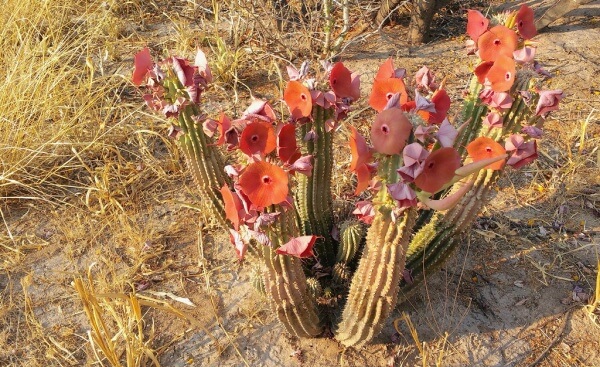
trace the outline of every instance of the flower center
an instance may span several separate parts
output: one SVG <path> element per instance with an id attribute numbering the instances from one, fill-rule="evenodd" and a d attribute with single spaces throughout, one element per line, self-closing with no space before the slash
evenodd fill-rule
<path id="1" fill-rule="evenodd" d="M 267 175 L 266 175 L 261 178 L 261 179 L 263 183 L 263 184 L 267 184 L 268 185 L 272 183 L 273 181 L 271 177 Z"/>
<path id="2" fill-rule="evenodd" d="M 430 162 L 427 166 L 428 169 L 432 169 L 434 166 L 435 165 L 434 162 Z"/>
<path id="3" fill-rule="evenodd" d="M 393 94 L 391 93 L 387 93 L 386 96 L 387 100 L 390 100 L 393 96 Z"/>
<path id="4" fill-rule="evenodd" d="M 306 101 L 307 100 L 307 96 L 306 95 L 302 93 L 300 96 L 303 101 Z"/>
<path id="5" fill-rule="evenodd" d="M 381 130 L 384 134 L 388 134 L 389 132 L 389 128 L 388 126 L 384 124 L 384 125 L 381 126 Z"/>
<path id="6" fill-rule="evenodd" d="M 252 135 L 251 137 L 251 141 L 253 142 L 257 142 L 259 140 L 259 136 L 255 134 L 256 135 Z"/>
<path id="7" fill-rule="evenodd" d="M 487 153 L 492 153 L 492 148 L 488 146 L 488 147 L 485 148 Z"/>
<path id="8" fill-rule="evenodd" d="M 499 39 L 495 39 L 493 43 L 495 44 L 493 45 L 499 46 L 501 44 L 501 40 Z"/>
<path id="9" fill-rule="evenodd" d="M 511 79 L 512 75 L 510 72 L 506 72 L 505 76 L 505 80 L 507 80 L 507 81 Z"/>

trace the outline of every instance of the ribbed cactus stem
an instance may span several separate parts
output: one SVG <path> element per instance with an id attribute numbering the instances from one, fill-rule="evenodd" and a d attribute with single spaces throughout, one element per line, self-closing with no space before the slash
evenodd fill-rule
<path id="1" fill-rule="evenodd" d="M 463 197 L 458 205 L 444 214 L 432 211 L 423 211 L 417 220 L 416 233 L 407 250 L 407 257 L 406 268 L 411 271 L 412 279 L 410 284 L 403 280 L 401 284 L 400 302 L 406 300 L 412 291 L 423 280 L 427 273 L 432 273 L 454 250 L 460 239 L 460 234 L 473 222 L 480 211 L 489 200 L 488 194 L 500 176 L 502 171 L 482 170 L 478 174 L 472 189 Z M 472 101 L 468 101 L 464 111 L 473 113 L 468 129 L 469 133 L 463 137 L 467 143 L 476 136 L 487 136 L 498 141 L 508 134 L 518 132 L 521 128 L 520 124 L 531 112 L 522 97 L 515 93 L 521 90 L 526 90 L 530 80 L 527 75 L 519 75 L 515 84 L 512 89 L 512 95 L 517 96 L 509 109 L 503 112 L 503 128 L 481 128 L 482 109 L 488 107 L 481 105 L 477 108 L 479 87 L 473 87 Z M 462 144 L 456 143 L 457 150 Z"/>
<path id="2" fill-rule="evenodd" d="M 416 212 L 412 209 L 408 209 L 394 221 L 390 212 L 378 211 L 367 234 L 366 246 L 357 269 L 352 279 L 349 294 L 336 335 L 337 339 L 346 346 L 359 346 L 369 341 L 382 330 L 384 323 L 396 305 L 399 284 L 404 269 L 405 259 L 405 253 Z"/>
<path id="3" fill-rule="evenodd" d="M 331 233 L 333 226 L 333 206 L 331 186 L 333 167 L 333 133 L 326 125 L 326 121 L 333 117 L 333 109 L 325 109 L 319 106 L 313 106 L 313 121 L 302 125 L 301 132 L 304 137 L 312 128 L 316 135 L 316 139 L 308 141 L 306 145 L 306 153 L 313 156 L 313 171 L 311 177 L 300 175 L 298 181 L 298 189 L 296 199 L 296 204 L 300 226 L 304 234 L 313 234 L 322 237 L 315 243 L 315 251 L 319 256 L 321 263 L 325 265 L 332 265 L 336 254 L 336 244 L 332 237 Z"/>
<path id="4" fill-rule="evenodd" d="M 336 262 L 347 264 L 351 262 L 357 253 L 366 231 L 365 226 L 355 219 L 350 219 L 341 224 L 340 229 L 340 241 L 337 252 L 336 258 Z"/>
<path id="5" fill-rule="evenodd" d="M 188 104 L 180 111 L 178 119 L 181 128 L 183 132 L 178 141 L 186 160 L 187 165 L 197 186 L 202 198 L 208 201 L 213 216 L 219 220 L 221 225 L 226 225 L 224 205 L 219 190 L 225 184 L 230 185 L 230 181 L 224 170 L 224 159 L 220 151 L 213 145 L 209 145 L 209 139 L 203 131 L 202 126 L 194 121 L 193 116 L 199 116 L 200 114 L 195 104 Z"/>
<path id="6" fill-rule="evenodd" d="M 406 269 L 410 272 L 412 277 L 411 282 L 401 281 L 400 288 L 399 303 L 406 301 L 413 290 L 424 280 L 425 276 L 435 271 L 453 251 L 460 240 L 460 236 L 465 229 L 469 227 L 480 211 L 487 202 L 486 198 L 499 177 L 500 171 L 482 170 L 478 175 L 472 188 L 455 207 L 449 210 L 444 214 L 436 212 L 428 224 L 422 227 L 415 235 L 408 246 L 406 264 Z"/>
<path id="7" fill-rule="evenodd" d="M 274 249 L 279 247 L 294 237 L 298 235 L 294 214 L 291 210 L 281 212 L 276 223 L 269 228 L 268 233 L 274 247 L 263 246 L 263 259 L 267 269 L 265 273 L 265 287 L 266 293 L 271 302 L 271 306 L 278 319 L 291 334 L 301 337 L 316 337 L 322 333 L 322 327 L 314 299 L 310 296 L 301 260 L 292 256 L 276 254 Z"/>

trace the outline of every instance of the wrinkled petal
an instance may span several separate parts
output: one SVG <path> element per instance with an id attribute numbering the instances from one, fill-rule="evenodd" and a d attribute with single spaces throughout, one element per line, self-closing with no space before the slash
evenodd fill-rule
<path id="1" fill-rule="evenodd" d="M 448 119 L 444 119 L 444 120 L 440 126 L 438 131 L 436 135 L 439 142 L 442 147 L 450 147 L 454 145 L 454 142 L 459 132 L 449 123 Z"/>
<path id="2" fill-rule="evenodd" d="M 422 110 L 434 113 L 436 112 L 436 108 L 435 103 L 434 103 L 421 95 L 417 90 L 415 93 L 415 110 Z"/>
<path id="3" fill-rule="evenodd" d="M 423 146 L 418 143 L 412 143 L 408 145 L 403 149 L 403 161 L 406 166 L 409 166 L 415 164 L 419 164 L 423 162 L 429 155 L 429 151 L 426 150 Z"/>
<path id="4" fill-rule="evenodd" d="M 357 216 L 358 220 L 366 224 L 371 224 L 374 218 L 376 212 L 372 202 L 368 201 L 360 201 L 356 203 L 356 209 L 351 213 Z"/>
<path id="5" fill-rule="evenodd" d="M 488 126 L 490 128 L 502 128 L 503 126 L 503 121 L 500 115 L 501 114 L 499 114 L 495 112 L 490 112 L 483 120 L 483 124 L 484 126 Z"/>
<path id="6" fill-rule="evenodd" d="M 293 238 L 285 244 L 276 250 L 276 253 L 280 255 L 289 255 L 300 258 L 306 258 L 314 256 L 313 247 L 316 241 L 320 237 L 313 235 L 308 236 L 302 236 Z"/>
<path id="7" fill-rule="evenodd" d="M 494 108 L 501 109 L 507 109 L 511 107 L 513 102 L 513 100 L 509 93 L 503 92 L 494 92 L 490 104 L 489 102 L 489 106 Z"/>
<path id="8" fill-rule="evenodd" d="M 521 144 L 519 151 L 518 149 L 508 160 L 507 164 L 512 166 L 513 168 L 518 169 L 534 161 L 538 156 L 537 149 L 537 145 L 535 140 Z"/>
<path id="9" fill-rule="evenodd" d="M 513 134 L 508 137 L 510 138 L 506 140 L 505 145 L 505 150 L 509 152 L 512 151 L 518 150 L 524 143 L 524 137 L 518 134 Z"/>
<path id="10" fill-rule="evenodd" d="M 208 64 L 205 53 L 199 49 L 198 48 L 196 55 L 194 64 L 198 69 L 198 73 L 207 81 L 205 82 L 211 83 L 213 79 L 212 74 L 208 65 Z"/>
<path id="11" fill-rule="evenodd" d="M 230 240 L 233 245 L 239 260 L 242 260 L 246 254 L 248 245 L 243 241 L 241 236 L 238 231 L 237 231 L 233 229 L 229 229 L 230 235 Z"/>
<path id="12" fill-rule="evenodd" d="M 525 126 L 521 129 L 521 133 L 522 132 L 533 138 L 538 139 L 542 137 L 543 135 L 543 131 L 535 126 Z"/>
<path id="13" fill-rule="evenodd" d="M 420 125 L 418 126 L 417 126 L 414 132 L 414 134 L 415 138 L 422 142 L 426 142 L 425 141 L 429 136 L 429 131 L 435 128 L 432 126 L 426 126 Z"/>
<path id="14" fill-rule="evenodd" d="M 429 68 L 424 66 L 417 71 L 414 78 L 416 83 L 417 87 L 421 87 L 427 90 L 433 90 L 437 89 L 437 85 L 435 83 L 435 77 Z"/>
<path id="15" fill-rule="evenodd" d="M 528 46 L 525 46 L 522 48 L 514 51 L 513 54 L 514 60 L 518 63 L 522 63 L 520 64 L 532 62 L 534 59 L 536 51 L 536 48 Z"/>
<path id="16" fill-rule="evenodd" d="M 539 92 L 539 100 L 535 111 L 536 115 L 540 116 L 544 116 L 551 111 L 558 110 L 560 101 L 564 96 L 563 90 L 545 90 Z"/>
<path id="17" fill-rule="evenodd" d="M 313 155 L 307 155 L 299 158 L 292 163 L 294 164 L 289 165 L 288 168 L 291 172 L 297 172 L 305 175 L 309 177 L 312 175 L 313 163 Z"/>
<path id="18" fill-rule="evenodd" d="M 417 205 L 416 194 L 406 183 L 398 182 L 398 183 L 387 185 L 388 191 L 391 197 L 398 202 L 399 207 L 409 207 Z"/>

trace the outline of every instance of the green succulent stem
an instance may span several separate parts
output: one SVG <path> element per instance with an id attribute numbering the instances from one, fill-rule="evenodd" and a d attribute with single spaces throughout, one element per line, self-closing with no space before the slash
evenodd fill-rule
<path id="1" fill-rule="evenodd" d="M 321 334 L 323 330 L 315 301 L 310 295 L 301 259 L 287 255 L 278 255 L 275 249 L 283 245 L 291 239 L 299 235 L 293 211 L 289 210 L 281 212 L 274 224 L 269 227 L 267 233 L 273 246 L 262 246 L 262 258 L 266 267 L 265 278 L 265 290 L 274 312 L 278 319 L 291 334 L 301 337 L 315 337 Z M 276 208 L 272 207 L 267 210 L 274 213 Z"/>
<path id="2" fill-rule="evenodd" d="M 298 185 L 296 203 L 299 225 L 303 233 L 317 235 L 321 237 L 315 244 L 315 250 L 322 264 L 327 266 L 333 265 L 336 254 L 336 243 L 333 239 L 331 234 L 333 226 L 333 205 L 331 183 L 334 163 L 333 156 L 333 131 L 328 131 L 326 121 L 333 117 L 334 109 L 325 109 L 319 106 L 313 106 L 312 121 L 305 123 L 301 127 L 302 138 L 312 130 L 314 130 L 316 138 L 306 142 L 306 153 L 313 156 L 313 169 L 311 177 L 300 175 L 298 179 Z"/>
<path id="3" fill-rule="evenodd" d="M 178 140 L 179 145 L 184 154 L 185 160 L 199 191 L 201 197 L 208 201 L 212 216 L 218 220 L 222 226 L 226 226 L 226 219 L 223 201 L 219 190 L 224 185 L 231 185 L 230 179 L 225 173 L 224 169 L 225 165 L 223 156 L 216 146 L 210 144 L 209 138 L 204 132 L 201 125 L 194 120 L 194 116 L 200 116 L 200 112 L 195 104 L 188 104 L 179 112 L 178 121 L 183 133 Z"/>
<path id="4" fill-rule="evenodd" d="M 406 266 L 411 272 L 412 280 L 409 284 L 404 279 L 400 285 L 401 292 L 400 302 L 405 301 L 411 293 L 424 279 L 426 275 L 431 273 L 436 269 L 449 257 L 460 242 L 461 235 L 471 224 L 481 210 L 489 201 L 489 193 L 503 172 L 483 169 L 478 173 L 472 189 L 468 192 L 454 208 L 442 213 L 431 210 L 420 212 L 415 229 L 415 235 L 408 246 Z M 497 141 L 503 138 L 508 134 L 518 132 L 521 127 L 520 122 L 526 119 L 532 113 L 523 99 L 517 92 L 521 90 L 526 90 L 530 81 L 528 77 L 518 78 L 510 93 L 516 98 L 509 109 L 503 112 L 503 127 L 487 129 L 481 127 L 482 118 L 488 111 L 488 107 L 482 104 L 477 97 L 481 88 L 478 84 L 471 88 L 472 93 L 465 106 L 465 119 L 470 120 L 469 125 L 457 139 L 456 148 L 463 149 L 463 158 L 466 154 L 465 146 L 477 136 L 487 136 Z"/>
<path id="5" fill-rule="evenodd" d="M 385 321 L 395 307 L 397 301 L 398 289 L 404 268 L 406 251 L 416 212 L 411 208 L 404 211 L 395 221 L 390 210 L 382 210 L 378 211 L 367 234 L 366 245 L 357 269 L 352 279 L 348 299 L 342 314 L 342 318 L 336 333 L 336 339 L 346 346 L 359 346 L 368 342 L 382 330 Z"/>

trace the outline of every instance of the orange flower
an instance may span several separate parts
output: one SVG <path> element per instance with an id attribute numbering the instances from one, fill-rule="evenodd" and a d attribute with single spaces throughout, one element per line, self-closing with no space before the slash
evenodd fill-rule
<path id="1" fill-rule="evenodd" d="M 502 155 L 506 154 L 506 150 L 498 143 L 492 139 L 487 137 L 479 137 L 474 140 L 468 144 L 466 148 L 469 155 L 473 160 L 474 162 L 479 161 L 485 159 L 498 157 Z M 485 167 L 486 169 L 499 170 L 504 166 L 505 162 L 504 160 L 501 160 Z"/>
<path id="2" fill-rule="evenodd" d="M 277 135 L 277 152 L 278 156 L 282 162 L 290 164 L 294 163 L 301 155 L 301 154 L 297 146 L 295 130 L 295 125 L 290 123 L 285 125 L 281 126 Z"/>
<path id="3" fill-rule="evenodd" d="M 485 61 L 494 61 L 501 55 L 512 58 L 513 54 L 517 47 L 518 43 L 518 38 L 516 33 L 512 30 L 502 25 L 498 25 L 481 35 L 478 39 L 479 57 Z"/>
<path id="4" fill-rule="evenodd" d="M 312 109 L 312 100 L 310 91 L 299 81 L 289 81 L 284 92 L 284 100 L 288 106 L 293 119 L 299 119 L 305 117 L 310 117 Z"/>
<path id="5" fill-rule="evenodd" d="M 530 39 L 534 37 L 537 33 L 537 31 L 534 22 L 534 13 L 532 9 L 526 5 L 522 5 L 517 13 L 516 18 L 517 28 L 519 35 L 525 39 Z"/>
<path id="6" fill-rule="evenodd" d="M 426 120 L 431 124 L 441 124 L 447 116 L 447 113 L 450 108 L 451 102 L 450 98 L 447 93 L 444 89 L 438 89 L 433 95 L 431 99 L 435 106 L 436 112 L 434 113 L 429 113 L 429 118 Z"/>
<path id="7" fill-rule="evenodd" d="M 235 230 L 239 230 L 240 218 L 239 211 L 243 209 L 243 206 L 238 196 L 231 192 L 231 191 L 227 185 L 224 185 L 220 190 L 223 200 L 225 207 L 226 218 L 231 221 Z"/>
<path id="8" fill-rule="evenodd" d="M 423 171 L 416 177 L 414 182 L 416 186 L 425 191 L 430 193 L 434 193 L 438 191 L 454 177 L 456 169 L 460 168 L 460 156 L 454 147 L 444 147 L 432 152 L 423 163 Z"/>
<path id="9" fill-rule="evenodd" d="M 477 42 L 478 38 L 484 33 L 486 32 L 489 25 L 489 20 L 482 15 L 479 11 L 475 10 L 468 10 L 467 33 L 473 41 Z"/>
<path id="10" fill-rule="evenodd" d="M 288 174 L 281 168 L 265 161 L 261 161 L 252 163 L 246 167 L 244 171 L 240 177 L 238 182 L 242 191 L 255 206 L 260 207 L 266 207 L 274 204 L 278 204 L 284 202 L 288 195 Z"/>
<path id="11" fill-rule="evenodd" d="M 221 113 L 218 124 L 219 139 L 216 143 L 217 145 L 221 145 L 225 143 L 225 139 L 226 133 L 231 127 L 231 122 L 229 118 L 223 113 Z"/>
<path id="12" fill-rule="evenodd" d="M 496 60 L 487 73 L 486 78 L 491 84 L 491 89 L 496 92 L 504 92 L 509 90 L 512 86 L 514 84 L 516 72 L 514 58 L 500 55 Z"/>
<path id="13" fill-rule="evenodd" d="M 331 71 L 329 79 L 330 85 L 335 94 L 339 98 L 351 98 L 355 101 L 360 98 L 360 83 L 358 75 L 352 75 L 351 71 L 344 66 L 342 62 L 336 62 Z"/>
<path id="14" fill-rule="evenodd" d="M 270 123 L 258 122 L 252 122 L 245 127 L 242 133 L 239 145 L 241 151 L 250 156 L 256 154 L 266 155 L 273 151 L 276 147 L 276 138 L 272 127 Z"/>
<path id="15" fill-rule="evenodd" d="M 313 247 L 316 241 L 320 237 L 313 235 L 303 236 L 293 238 L 285 244 L 276 250 L 276 253 L 280 255 L 289 255 L 294 256 L 300 258 L 306 258 L 314 256 Z"/>
<path id="16" fill-rule="evenodd" d="M 380 113 L 387 106 L 388 100 L 392 98 L 395 93 L 400 93 L 400 99 L 399 104 L 402 105 L 409 101 L 404 82 L 399 78 L 388 78 L 386 79 L 375 79 L 369 101 L 369 105 L 374 109 Z"/>
<path id="17" fill-rule="evenodd" d="M 371 179 L 371 170 L 367 164 L 364 163 L 357 167 L 355 171 L 357 178 L 357 186 L 354 194 L 357 196 L 362 192 L 369 186 Z"/>
<path id="18" fill-rule="evenodd" d="M 400 108 L 390 108 L 378 114 L 371 128 L 371 139 L 374 147 L 377 152 L 388 155 L 399 154 L 403 149 L 412 131 L 412 125 Z"/>
<path id="19" fill-rule="evenodd" d="M 138 86 L 144 82 L 147 74 L 153 67 L 153 62 L 151 57 L 149 48 L 146 47 L 134 55 L 134 69 L 132 77 L 132 81 L 134 85 Z"/>
<path id="20" fill-rule="evenodd" d="M 371 154 L 370 149 L 366 142 L 365 138 L 360 134 L 354 126 L 350 125 L 351 134 L 349 142 L 349 145 L 351 149 L 352 159 L 350 166 L 350 171 L 355 171 L 360 165 L 365 164 L 371 159 Z"/>
<path id="21" fill-rule="evenodd" d="M 392 58 L 390 57 L 381 65 L 375 77 L 375 80 L 382 79 L 380 80 L 385 80 L 389 78 L 395 77 L 395 71 Z"/>

